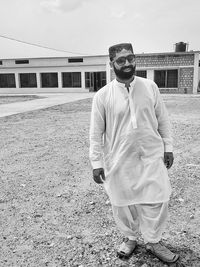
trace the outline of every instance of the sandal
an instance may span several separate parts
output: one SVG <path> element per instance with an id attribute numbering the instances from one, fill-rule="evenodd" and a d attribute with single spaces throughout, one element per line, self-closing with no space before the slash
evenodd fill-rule
<path id="1" fill-rule="evenodd" d="M 118 251 L 117 252 L 117 256 L 121 259 L 125 259 L 129 258 L 135 249 L 137 244 L 138 243 L 134 240 L 129 240 L 127 237 L 121 245 Z"/>
<path id="2" fill-rule="evenodd" d="M 174 253 L 168 249 L 168 248 L 163 245 L 161 241 L 157 243 L 147 243 L 146 246 L 146 250 L 150 252 L 162 261 L 166 263 L 172 263 L 176 262 L 179 258 L 179 255 Z"/>

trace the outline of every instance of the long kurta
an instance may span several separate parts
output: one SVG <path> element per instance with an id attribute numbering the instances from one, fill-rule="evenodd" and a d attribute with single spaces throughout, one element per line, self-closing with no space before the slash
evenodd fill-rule
<path id="1" fill-rule="evenodd" d="M 112 205 L 119 206 L 124 206 L 145 203 L 159 203 L 168 201 L 170 196 L 171 190 L 167 169 L 164 164 L 164 152 L 168 152 L 172 151 L 172 140 L 167 110 L 160 94 L 158 87 L 153 81 L 135 76 L 134 80 L 130 85 L 129 92 L 123 83 L 119 82 L 115 79 L 97 92 L 94 97 L 92 106 L 90 130 L 90 158 L 93 169 L 100 168 L 104 168 L 105 172 L 105 179 L 104 186 Z"/>

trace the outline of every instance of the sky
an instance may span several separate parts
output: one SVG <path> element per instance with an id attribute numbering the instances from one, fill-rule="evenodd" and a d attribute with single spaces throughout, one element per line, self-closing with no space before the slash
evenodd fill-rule
<path id="1" fill-rule="evenodd" d="M 0 21 L 0 58 L 26 57 L 65 56 L 94 55 L 104 55 L 108 54 L 108 49 L 111 45 L 122 42 L 131 42 L 135 53 L 152 53 L 169 52 L 174 51 L 174 44 L 182 41 L 189 44 L 189 50 L 200 51 L 200 45 L 199 23 L 200 4 L 200 0 L 91 0 L 0 0 L 0 8 L 1 12 Z M 38 45 L 66 51 L 68 52 L 60 52 L 17 42 L 13 40 L 7 39 L 5 37 L 11 38 Z"/>

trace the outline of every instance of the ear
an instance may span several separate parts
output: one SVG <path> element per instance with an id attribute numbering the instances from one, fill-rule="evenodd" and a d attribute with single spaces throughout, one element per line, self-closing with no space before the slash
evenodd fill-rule
<path id="1" fill-rule="evenodd" d="M 113 66 L 114 63 L 110 61 L 109 63 L 112 70 Z"/>

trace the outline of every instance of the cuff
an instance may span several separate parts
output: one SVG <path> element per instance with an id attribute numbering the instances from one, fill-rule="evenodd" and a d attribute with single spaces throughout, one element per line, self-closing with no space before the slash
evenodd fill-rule
<path id="1" fill-rule="evenodd" d="M 100 161 L 91 161 L 92 168 L 94 169 L 103 168 L 103 163 Z"/>
<path id="2" fill-rule="evenodd" d="M 167 152 L 173 152 L 173 146 L 171 145 L 165 145 L 164 147 L 164 151 Z"/>

